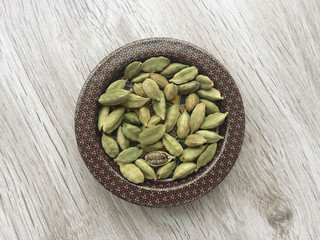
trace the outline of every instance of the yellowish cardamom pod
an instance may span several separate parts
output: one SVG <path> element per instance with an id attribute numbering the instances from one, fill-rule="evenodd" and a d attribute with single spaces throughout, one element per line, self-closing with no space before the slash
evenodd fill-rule
<path id="1" fill-rule="evenodd" d="M 221 125 L 222 124 L 229 113 L 228 112 L 224 113 L 217 112 L 212 114 L 211 114 L 206 117 L 205 118 L 200 127 L 202 129 L 213 129 Z"/>
<path id="2" fill-rule="evenodd" d="M 172 179 L 173 181 L 178 179 L 182 179 L 186 177 L 194 172 L 196 168 L 196 164 L 192 162 L 181 163 L 175 170 Z"/>
<path id="3" fill-rule="evenodd" d="M 151 73 L 155 72 L 159 72 L 163 70 L 165 68 L 170 64 L 170 60 L 168 58 L 161 56 L 159 57 L 152 57 L 145 61 L 142 65 L 142 71 Z"/>
<path id="4" fill-rule="evenodd" d="M 200 155 L 197 161 L 196 171 L 200 168 L 208 164 L 213 158 L 216 152 L 217 148 L 217 143 L 212 143 L 214 144 L 209 145 L 205 151 Z"/>
<path id="5" fill-rule="evenodd" d="M 204 120 L 205 116 L 205 104 L 203 103 L 199 103 L 194 109 L 191 115 L 190 120 L 190 129 L 191 133 L 193 133 L 197 130 L 198 130 Z"/>
<path id="6" fill-rule="evenodd" d="M 114 139 L 110 136 L 103 134 L 101 140 L 101 141 L 103 148 L 108 155 L 109 157 L 114 158 L 118 156 L 119 152 L 119 148 L 116 140 Z"/>
<path id="7" fill-rule="evenodd" d="M 177 135 L 179 139 L 185 139 L 189 133 L 190 131 L 190 126 L 189 128 L 190 121 L 190 117 L 186 110 L 180 116 L 178 119 L 177 124 Z"/>
<path id="8" fill-rule="evenodd" d="M 157 83 L 149 78 L 148 78 L 142 83 L 143 89 L 148 97 L 154 100 L 160 101 L 160 94 L 161 92 Z"/>
<path id="9" fill-rule="evenodd" d="M 144 182 L 144 175 L 140 169 L 134 164 L 130 163 L 128 164 L 120 163 L 119 165 L 121 174 L 129 181 L 135 183 L 135 184 L 139 184 Z"/>

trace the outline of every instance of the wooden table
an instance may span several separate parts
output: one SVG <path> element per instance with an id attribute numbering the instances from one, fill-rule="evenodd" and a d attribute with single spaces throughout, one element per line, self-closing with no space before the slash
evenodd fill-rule
<path id="1" fill-rule="evenodd" d="M 200 239 L 320 239 L 320 56 L 320 2 L 316 0 L 272 1 L 129 1 L 103 0 L 95 1 L 69 1 L 3 0 L 0 4 L 0 129 L 1 136 L 0 168 L 0 239 Z M 164 209 L 153 209 L 137 206 L 122 200 L 105 190 L 94 178 L 85 166 L 78 151 L 74 131 L 74 115 L 77 98 L 84 82 L 92 69 L 110 52 L 131 41 L 156 36 L 172 37 L 188 41 L 205 49 L 222 62 L 234 78 L 242 94 L 246 112 L 246 135 L 241 154 L 232 171 L 219 186 L 203 197 L 187 205 Z"/>

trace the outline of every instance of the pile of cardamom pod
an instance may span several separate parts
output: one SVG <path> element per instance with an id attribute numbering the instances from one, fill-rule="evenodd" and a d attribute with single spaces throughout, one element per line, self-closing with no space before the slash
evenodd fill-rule
<path id="1" fill-rule="evenodd" d="M 220 113 L 218 106 L 212 101 L 224 100 L 219 91 L 213 87 L 213 81 L 206 76 L 198 74 L 198 68 L 178 63 L 171 63 L 168 58 L 162 56 L 150 58 L 143 62 L 136 61 L 129 64 L 125 69 L 123 78 L 110 84 L 105 93 L 100 96 L 99 103 L 103 105 L 99 113 L 98 122 L 98 128 L 102 133 L 102 145 L 106 153 L 118 163 L 122 175 L 128 180 L 136 184 L 143 183 L 145 178 L 154 180 L 171 178 L 171 180 L 181 179 L 186 177 L 205 165 L 213 159 L 217 148 L 217 142 L 224 137 L 217 134 L 214 130 L 223 123 L 228 113 Z M 179 106 L 179 99 L 182 95 L 185 99 L 185 105 Z"/>

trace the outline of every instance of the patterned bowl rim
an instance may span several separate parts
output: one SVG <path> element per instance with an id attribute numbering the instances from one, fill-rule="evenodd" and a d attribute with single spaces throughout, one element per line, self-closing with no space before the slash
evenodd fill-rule
<path id="1" fill-rule="evenodd" d="M 148 38 L 129 43 L 115 50 L 102 60 L 91 73 L 85 82 L 78 99 L 75 114 L 75 134 L 80 153 L 86 165 L 95 178 L 109 191 L 119 197 L 132 203 L 149 207 L 167 207 L 181 205 L 197 199 L 207 193 L 219 184 L 231 170 L 239 155 L 242 146 L 245 130 L 245 113 L 239 89 L 231 76 L 221 63 L 206 51 L 188 42 L 171 38 Z M 215 86 L 225 98 L 225 110 L 229 112 L 225 125 L 225 137 L 218 147 L 217 153 L 211 163 L 185 179 L 172 182 L 155 182 L 138 185 L 126 181 L 112 165 L 111 160 L 104 152 L 101 146 L 99 134 L 96 127 L 99 105 L 97 101 L 98 97 L 105 91 L 106 87 L 122 73 L 125 66 L 135 60 L 143 60 L 152 56 L 159 56 L 162 55 L 190 65 L 194 65 L 199 69 L 199 73 L 207 75 L 214 81 Z"/>

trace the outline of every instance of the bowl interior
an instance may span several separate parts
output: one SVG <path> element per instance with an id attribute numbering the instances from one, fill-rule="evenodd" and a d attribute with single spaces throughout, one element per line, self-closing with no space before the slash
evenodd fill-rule
<path id="1" fill-rule="evenodd" d="M 220 63 L 209 54 L 203 50 L 191 44 L 179 40 L 163 38 L 141 40 L 127 45 L 117 50 L 105 58 L 93 71 L 86 82 L 81 92 L 78 102 L 76 112 L 76 135 L 80 151 L 87 166 L 100 183 L 104 185 L 108 190 L 125 199 L 135 203 L 150 206 L 169 206 L 190 201 L 210 190 L 222 180 L 231 169 L 238 156 L 243 141 L 244 127 L 244 111 L 239 91 L 236 85 L 230 75 Z M 164 56 L 169 58 L 173 62 L 178 62 L 192 66 L 196 66 L 201 74 L 209 76 L 214 82 L 214 87 L 218 89 L 226 99 L 223 101 L 218 101 L 217 103 L 221 111 L 230 113 L 223 125 L 219 127 L 219 134 L 226 137 L 223 140 L 218 142 L 218 146 L 214 161 L 212 161 L 204 168 L 182 180 L 170 181 L 147 181 L 140 185 L 133 184 L 124 179 L 120 173 L 119 169 L 114 160 L 109 158 L 104 151 L 101 144 L 101 134 L 97 129 L 97 124 L 98 114 L 101 107 L 97 100 L 102 93 L 104 93 L 109 84 L 122 77 L 125 67 L 133 61 L 142 61 L 155 56 Z M 121 192 L 126 189 L 140 192 L 158 194 L 162 192 L 161 196 L 170 195 L 170 191 L 186 191 L 194 188 L 196 185 L 195 192 L 186 198 L 182 196 L 176 196 L 170 201 L 166 200 L 158 203 L 153 198 L 149 199 L 142 196 L 133 197 L 134 193 Z"/>

